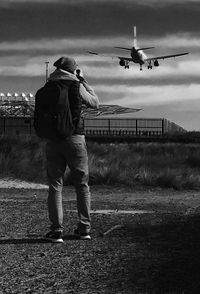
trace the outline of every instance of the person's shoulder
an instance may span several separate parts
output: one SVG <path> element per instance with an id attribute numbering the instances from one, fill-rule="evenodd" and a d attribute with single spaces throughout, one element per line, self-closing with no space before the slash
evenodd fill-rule
<path id="1" fill-rule="evenodd" d="M 79 88 L 80 86 L 80 82 L 77 80 L 73 80 L 72 82 L 71 80 L 71 85 L 70 83 L 71 87 L 75 88 Z"/>
<path id="2" fill-rule="evenodd" d="M 70 80 L 65 79 L 67 80 L 62 79 L 64 80 L 59 80 L 58 83 L 59 84 L 62 86 L 69 87 L 67 88 L 75 87 L 79 87 L 79 81 L 73 80 L 68 79 Z"/>

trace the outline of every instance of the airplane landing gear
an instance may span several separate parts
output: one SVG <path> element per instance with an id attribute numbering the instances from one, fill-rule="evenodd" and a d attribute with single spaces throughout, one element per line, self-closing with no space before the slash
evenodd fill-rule
<path id="1" fill-rule="evenodd" d="M 125 59 L 125 63 L 124 67 L 125 69 L 129 69 L 129 62 L 126 60 Z"/>
<path id="2" fill-rule="evenodd" d="M 150 61 L 147 67 L 148 69 L 152 69 L 152 66 Z"/>

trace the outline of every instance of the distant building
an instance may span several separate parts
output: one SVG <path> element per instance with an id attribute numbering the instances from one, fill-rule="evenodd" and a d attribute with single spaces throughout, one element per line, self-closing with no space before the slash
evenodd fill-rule
<path id="1" fill-rule="evenodd" d="M 122 107 L 115 105 L 101 105 L 100 110 L 88 111 L 85 108 L 85 117 L 84 122 L 86 135 L 91 136 L 162 136 L 165 134 L 177 132 L 187 132 L 182 127 L 164 118 L 129 118 L 111 117 L 105 116 L 105 114 L 119 113 L 123 111 L 124 113 L 129 112 L 136 112 L 142 109 L 134 109 Z M 24 94 L 26 93 L 17 94 L 19 93 L 0 93 L 0 134 L 34 135 L 35 134 L 33 126 L 34 95 L 30 93 Z M 100 116 L 104 115 L 104 117 Z"/>

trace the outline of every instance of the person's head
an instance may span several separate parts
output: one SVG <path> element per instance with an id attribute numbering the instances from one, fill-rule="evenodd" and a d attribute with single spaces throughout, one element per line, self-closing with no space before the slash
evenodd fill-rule
<path id="1" fill-rule="evenodd" d="M 75 58 L 67 57 L 64 56 L 60 58 L 53 64 L 57 69 L 62 69 L 67 71 L 71 73 L 74 73 L 77 67 L 77 64 L 75 60 L 73 59 Z"/>

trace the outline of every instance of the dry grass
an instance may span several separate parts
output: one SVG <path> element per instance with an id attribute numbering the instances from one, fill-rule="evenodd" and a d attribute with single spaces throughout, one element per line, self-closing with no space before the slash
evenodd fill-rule
<path id="1" fill-rule="evenodd" d="M 171 188 L 179 190 L 186 189 L 200 189 L 200 156 L 198 144 L 159 143 L 103 144 L 88 142 L 88 146 L 90 173 L 90 184 L 107 184 L 111 185 L 116 184 L 124 185 L 132 187 L 152 187 Z M 2 137 L 0 140 L 0 156 L 1 176 L 7 176 L 36 182 L 45 183 L 46 177 L 44 147 L 44 143 L 36 139 L 24 138 L 10 138 Z M 70 183 L 68 172 L 66 170 L 65 182 Z"/>

